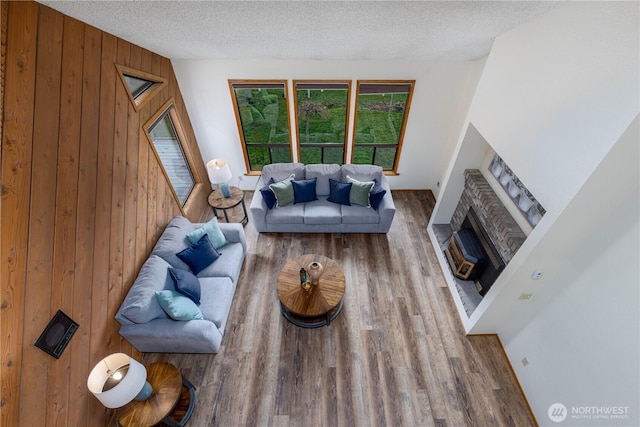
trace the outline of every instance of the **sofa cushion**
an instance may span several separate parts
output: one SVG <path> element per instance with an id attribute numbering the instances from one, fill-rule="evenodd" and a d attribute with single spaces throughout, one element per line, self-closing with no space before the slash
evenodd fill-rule
<path id="1" fill-rule="evenodd" d="M 369 196 L 370 192 L 374 185 L 374 181 L 367 181 L 363 182 L 355 179 L 348 175 L 347 176 L 347 181 L 351 183 L 352 185 L 349 198 L 351 204 L 355 204 L 367 207 L 370 207 Z"/>
<path id="2" fill-rule="evenodd" d="M 218 259 L 220 255 L 213 246 L 210 241 L 207 234 L 204 234 L 198 241 L 197 243 L 177 253 L 177 257 L 187 264 L 192 272 L 197 275 L 201 271 Z"/>
<path id="3" fill-rule="evenodd" d="M 305 166 L 301 163 L 275 163 L 263 166 L 262 173 L 263 182 L 267 183 L 272 177 L 275 182 L 281 181 L 293 174 L 294 175 L 294 179 L 299 180 L 305 179 Z"/>
<path id="4" fill-rule="evenodd" d="M 204 234 L 207 234 L 212 245 L 216 249 L 221 247 L 228 243 L 228 242 L 224 235 L 220 229 L 217 217 L 215 217 L 209 221 L 202 226 L 186 234 L 187 239 L 193 244 L 196 244 Z"/>
<path id="5" fill-rule="evenodd" d="M 320 197 L 318 201 L 311 203 L 306 203 L 304 211 L 304 224 L 341 224 L 341 210 L 339 204 L 331 203 L 324 197 Z"/>
<path id="6" fill-rule="evenodd" d="M 280 208 L 271 210 L 267 212 L 266 219 L 266 223 L 277 224 L 302 224 L 304 215 L 305 204 L 291 204 Z"/>
<path id="7" fill-rule="evenodd" d="M 173 280 L 176 291 L 190 298 L 194 303 L 198 305 L 200 304 L 201 290 L 200 283 L 196 276 L 195 276 L 189 271 L 169 267 L 169 273 Z"/>
<path id="8" fill-rule="evenodd" d="M 276 207 L 282 207 L 293 202 L 294 200 L 294 192 L 292 182 L 295 176 L 294 173 L 287 178 L 281 181 L 276 182 L 268 186 L 273 192 L 276 198 Z"/>
<path id="9" fill-rule="evenodd" d="M 292 183 L 294 194 L 294 204 L 300 203 L 304 203 L 313 201 L 318 200 L 316 193 L 316 184 L 317 178 L 311 178 L 313 179 L 300 180 L 296 180 L 292 181 Z"/>
<path id="10" fill-rule="evenodd" d="M 306 179 L 317 178 L 316 189 L 317 196 L 328 196 L 330 193 L 330 189 L 329 178 L 340 182 L 341 178 L 341 170 L 340 165 L 334 164 L 310 164 L 305 167 L 305 175 Z"/>
<path id="11" fill-rule="evenodd" d="M 235 290 L 235 286 L 229 278 L 225 277 L 207 277 L 201 278 L 202 296 L 200 309 L 205 320 L 212 321 L 221 332 L 222 332 L 226 323 L 234 295 Z"/>
<path id="12" fill-rule="evenodd" d="M 212 263 L 197 274 L 197 278 L 208 277 L 228 277 L 235 281 L 239 276 L 242 266 L 242 262 L 244 258 L 244 249 L 241 243 L 231 243 L 226 245 L 218 250 L 220 256 L 217 261 Z"/>
<path id="13" fill-rule="evenodd" d="M 175 291 L 169 290 L 162 291 L 157 291 L 155 294 L 160 305 L 167 315 L 173 319 L 178 321 L 199 320 L 203 320 L 203 316 L 200 310 L 191 299 Z"/>
<path id="14" fill-rule="evenodd" d="M 350 193 L 352 185 L 351 183 L 344 183 L 331 179 L 329 180 L 330 186 L 330 191 L 329 196 L 327 200 L 330 202 L 339 204 L 350 205 Z"/>
<path id="15" fill-rule="evenodd" d="M 269 186 L 275 182 L 273 178 L 270 179 L 265 186 L 259 189 L 263 199 L 268 209 L 272 209 L 276 204 L 276 200 L 275 195 Z"/>
<path id="16" fill-rule="evenodd" d="M 377 210 L 384 197 L 386 193 L 386 189 L 381 186 L 378 180 L 374 179 L 374 185 L 369 195 L 369 199 L 371 207 L 375 210 Z"/>
<path id="17" fill-rule="evenodd" d="M 175 216 L 169 223 L 154 247 L 152 253 L 160 257 L 176 268 L 186 270 L 190 270 L 189 266 L 177 257 L 177 253 L 190 246 L 190 243 L 186 237 L 186 234 L 194 230 L 197 227 L 186 218 L 181 216 Z"/>
<path id="18" fill-rule="evenodd" d="M 170 266 L 165 260 L 155 255 L 151 255 L 143 265 L 137 277 L 132 285 L 119 310 L 118 316 L 121 315 L 132 322 L 142 324 L 158 318 L 167 318 L 166 314 L 161 307 L 155 296 L 155 291 L 170 290 L 174 289 L 174 285 L 168 270 Z"/>
<path id="19" fill-rule="evenodd" d="M 346 178 L 348 176 L 350 176 L 354 179 L 361 181 L 373 181 L 375 178 L 378 182 L 382 182 L 382 176 L 383 172 L 382 167 L 375 165 L 344 164 L 341 169 L 342 175 L 341 180 L 344 182 L 348 182 Z"/>
<path id="20" fill-rule="evenodd" d="M 377 211 L 363 206 L 354 204 L 350 206 L 340 205 L 342 214 L 342 224 L 376 224 L 380 222 L 380 217 Z"/>

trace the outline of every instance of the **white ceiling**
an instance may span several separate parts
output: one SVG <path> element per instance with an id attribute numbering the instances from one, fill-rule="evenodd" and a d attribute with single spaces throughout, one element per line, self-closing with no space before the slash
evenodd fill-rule
<path id="1" fill-rule="evenodd" d="M 119 1 L 58 1 L 40 0 L 41 3 L 119 37 L 171 59 L 322 59 L 345 60 L 472 60 L 487 55 L 495 37 L 543 13 L 559 3 L 547 1 L 250 1 L 155 1 L 141 0 Z"/>

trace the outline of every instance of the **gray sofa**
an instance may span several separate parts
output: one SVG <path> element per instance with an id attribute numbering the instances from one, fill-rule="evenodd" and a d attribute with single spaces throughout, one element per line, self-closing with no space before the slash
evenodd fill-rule
<path id="1" fill-rule="evenodd" d="M 381 167 L 372 165 L 360 165 L 314 164 L 306 166 L 300 163 L 278 163 L 264 166 L 250 204 L 251 219 L 258 232 L 297 232 L 320 233 L 388 233 L 395 213 L 395 207 L 387 179 Z M 376 209 L 354 204 L 349 205 L 334 203 L 328 200 L 330 193 L 329 179 L 347 184 L 347 176 L 360 181 L 376 181 L 386 192 Z M 276 182 L 283 180 L 293 174 L 296 181 L 316 178 L 316 192 L 318 200 L 301 203 L 291 203 L 269 209 L 260 189 L 265 189 L 271 178 Z"/>
<path id="2" fill-rule="evenodd" d="M 171 318 L 164 312 L 155 296 L 155 292 L 174 289 L 173 280 L 168 272 L 169 267 L 190 271 L 189 266 L 175 255 L 191 245 L 185 235 L 205 224 L 191 223 L 186 217 L 178 216 L 170 221 L 130 289 L 115 317 L 121 325 L 119 333 L 141 352 L 188 353 L 218 353 L 246 251 L 246 241 L 243 227 L 239 224 L 220 223 L 219 227 L 228 243 L 218 249 L 220 257 L 196 275 L 201 287 L 201 301 L 199 308 L 202 313 L 203 320 L 176 321 Z"/>

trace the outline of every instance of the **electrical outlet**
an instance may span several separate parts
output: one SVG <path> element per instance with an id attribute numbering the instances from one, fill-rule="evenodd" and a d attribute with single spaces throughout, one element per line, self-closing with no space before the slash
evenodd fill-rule
<path id="1" fill-rule="evenodd" d="M 522 293 L 519 297 L 520 300 L 528 300 L 532 298 L 533 294 L 531 293 Z"/>
<path id="2" fill-rule="evenodd" d="M 524 357 L 521 361 L 522 365 L 525 367 L 529 365 L 529 361 L 528 361 L 527 357 Z"/>

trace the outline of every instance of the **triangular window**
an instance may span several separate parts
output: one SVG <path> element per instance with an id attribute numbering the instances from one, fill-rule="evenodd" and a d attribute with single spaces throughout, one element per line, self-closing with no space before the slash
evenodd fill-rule
<path id="1" fill-rule="evenodd" d="M 127 93 L 136 111 L 137 111 L 155 95 L 167 85 L 167 80 L 161 77 L 148 73 L 117 64 L 116 67 L 123 83 L 127 90 Z"/>

